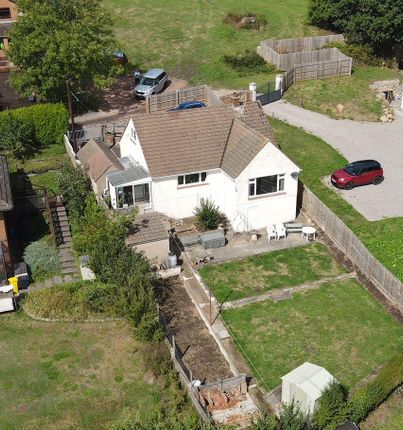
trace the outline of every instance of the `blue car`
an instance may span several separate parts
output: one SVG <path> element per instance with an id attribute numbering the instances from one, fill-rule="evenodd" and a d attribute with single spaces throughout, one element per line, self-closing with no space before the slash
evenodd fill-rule
<path id="1" fill-rule="evenodd" d="M 172 109 L 174 111 L 191 109 L 207 107 L 205 103 L 200 101 L 186 101 L 188 102 L 183 102 L 181 103 L 176 107 Z"/>

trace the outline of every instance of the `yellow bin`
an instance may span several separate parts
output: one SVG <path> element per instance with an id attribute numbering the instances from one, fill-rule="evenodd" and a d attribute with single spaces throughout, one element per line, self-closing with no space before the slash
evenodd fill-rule
<path id="1" fill-rule="evenodd" d="M 15 295 L 18 295 L 19 293 L 18 282 L 18 277 L 12 277 L 8 279 L 9 284 L 13 286 L 13 290 Z"/>

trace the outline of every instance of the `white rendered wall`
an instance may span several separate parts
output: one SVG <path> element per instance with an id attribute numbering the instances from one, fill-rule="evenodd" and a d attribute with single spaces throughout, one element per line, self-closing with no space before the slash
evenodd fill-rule
<path id="1" fill-rule="evenodd" d="M 235 211 L 236 199 L 234 181 L 220 170 L 216 170 L 207 172 L 206 182 L 182 187 L 178 187 L 177 176 L 157 179 L 153 180 L 152 187 L 152 192 L 153 210 L 160 212 L 175 218 L 183 218 L 193 216 L 194 209 L 199 203 L 201 198 L 207 198 L 212 199 L 227 216 Z"/>
<path id="2" fill-rule="evenodd" d="M 237 214 L 234 218 L 230 220 L 235 230 L 240 231 L 255 229 L 260 229 L 272 224 L 279 222 L 286 222 L 294 220 L 296 216 L 296 209 L 298 185 L 298 180 L 290 175 L 301 170 L 277 148 L 273 145 L 269 143 L 263 149 L 252 161 L 239 176 L 236 180 L 237 196 Z M 285 186 L 284 191 L 273 194 L 253 197 L 249 197 L 249 179 L 272 175 L 285 174 Z"/>
<path id="3" fill-rule="evenodd" d="M 148 167 L 146 162 L 144 156 L 132 119 L 130 119 L 125 131 L 119 143 L 121 157 L 129 157 L 140 165 L 148 172 Z"/>

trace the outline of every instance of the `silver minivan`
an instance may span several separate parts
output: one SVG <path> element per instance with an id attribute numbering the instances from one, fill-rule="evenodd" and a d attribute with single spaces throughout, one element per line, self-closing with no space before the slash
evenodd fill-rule
<path id="1" fill-rule="evenodd" d="M 166 72 L 162 69 L 151 69 L 143 75 L 140 81 L 135 88 L 135 96 L 139 98 L 145 98 L 150 95 L 158 93 L 163 90 L 168 80 L 168 76 Z"/>

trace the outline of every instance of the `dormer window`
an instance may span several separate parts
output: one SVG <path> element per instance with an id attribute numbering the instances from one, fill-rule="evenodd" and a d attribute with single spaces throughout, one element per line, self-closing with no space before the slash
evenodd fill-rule
<path id="1" fill-rule="evenodd" d="M 178 186 L 183 186 L 206 182 L 207 174 L 206 172 L 198 172 L 200 173 L 195 173 L 183 175 L 179 175 L 178 178 Z"/>

